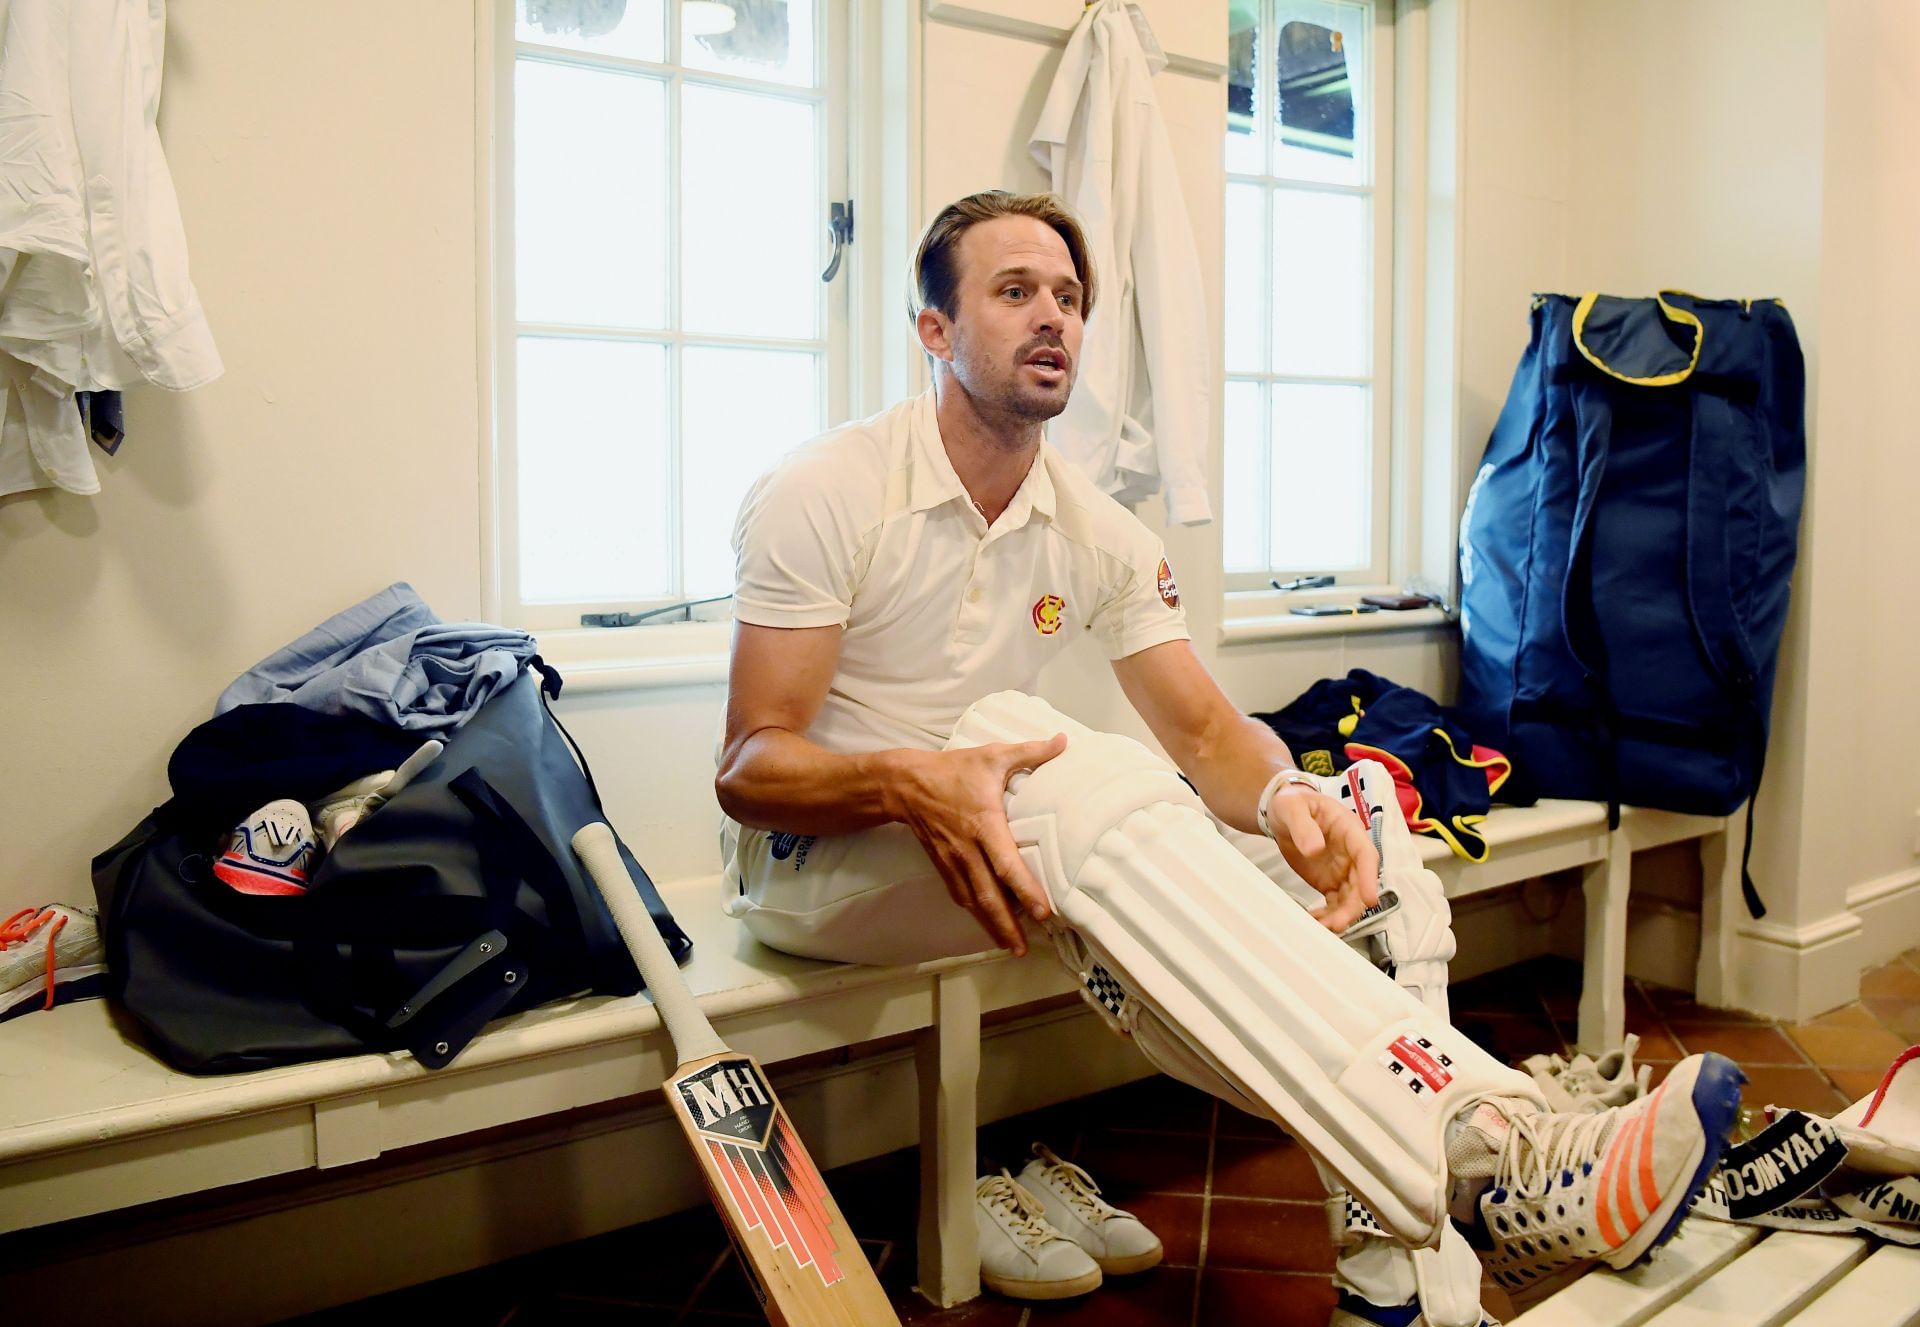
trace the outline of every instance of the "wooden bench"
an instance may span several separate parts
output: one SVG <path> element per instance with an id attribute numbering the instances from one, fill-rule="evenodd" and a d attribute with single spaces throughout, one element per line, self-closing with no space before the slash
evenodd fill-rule
<path id="1" fill-rule="evenodd" d="M 1425 835 L 1417 840 L 1424 863 L 1440 876 L 1450 901 L 1546 874 L 1571 869 L 1579 870 L 1586 914 L 1583 979 L 1577 1035 L 1580 1048 L 1596 1054 L 1621 1044 L 1624 1036 L 1626 932 L 1631 866 L 1635 853 L 1679 842 L 1698 842 L 1703 876 L 1700 958 L 1696 966 L 1696 998 L 1709 1005 L 1726 1003 L 1725 956 L 1733 917 L 1741 906 L 1739 880 L 1744 811 L 1729 817 L 1697 816 L 1623 806 L 1618 828 L 1609 832 L 1604 805 L 1581 801 L 1544 800 L 1530 807 L 1497 809 L 1482 825 L 1491 849 L 1485 862 L 1473 863 L 1457 857 L 1439 840 Z"/>
<path id="2" fill-rule="evenodd" d="M 268 1177 L 336 1169 L 408 1148 L 629 1097 L 658 1087 L 671 1066 L 670 1046 L 651 1003 L 643 998 L 574 1000 L 493 1024 L 449 1069 L 430 1074 L 405 1054 L 361 1056 L 214 1079 L 179 1075 L 127 1041 L 100 1001 L 21 1018 L 0 1029 L 0 1235 Z M 883 968 L 819 963 L 764 949 L 721 911 L 716 877 L 667 885 L 663 892 L 697 946 L 686 974 L 724 1039 L 769 1064 L 903 1033 L 914 1034 L 922 1167 L 918 1284 L 938 1304 L 956 1304 L 979 1293 L 972 1199 L 982 1016 L 1069 992 L 1072 984 L 1046 951 L 1017 963 L 996 952 L 926 964 Z M 1698 838 L 1707 864 L 1709 907 L 1737 893 L 1736 822 L 1628 809 L 1612 834 L 1595 803 L 1550 802 L 1496 812 L 1484 825 L 1493 850 L 1486 864 L 1464 863 L 1436 840 L 1420 839 L 1422 855 L 1456 898 L 1568 867 L 1581 870 L 1587 905 L 1587 976 L 1579 1015 L 1582 1046 L 1615 1045 L 1622 1035 L 1626 900 L 1631 853 L 1660 844 Z M 1717 993 L 1703 942 L 1701 999 Z"/>
<path id="3" fill-rule="evenodd" d="M 217 1078 L 178 1074 L 123 1038 L 104 1002 L 86 1002 L 23 1017 L 0 1028 L 0 1235 L 275 1175 L 346 1166 L 401 1149 L 645 1092 L 659 1087 L 673 1063 L 670 1044 L 652 1003 L 643 997 L 570 1001 L 500 1020 L 445 1070 L 430 1073 L 404 1053 L 359 1056 Z M 976 1095 L 983 1013 L 1026 1005 L 1074 989 L 1049 950 L 1016 963 L 995 952 L 901 968 L 818 963 L 765 949 L 720 910 L 717 877 L 663 886 L 663 895 L 696 943 L 686 976 L 725 1041 L 769 1063 L 914 1032 L 923 1169 L 919 1283 L 928 1296 L 948 1305 L 978 1295 L 973 1199 Z"/>
<path id="4" fill-rule="evenodd" d="M 1586 1274 L 1522 1312 L 1508 1327 L 1913 1327 L 1920 1322 L 1920 1250 L 1888 1245 L 1860 1237 L 1761 1230 L 1693 1218 L 1651 1262 L 1623 1274 L 1604 1269 Z"/>

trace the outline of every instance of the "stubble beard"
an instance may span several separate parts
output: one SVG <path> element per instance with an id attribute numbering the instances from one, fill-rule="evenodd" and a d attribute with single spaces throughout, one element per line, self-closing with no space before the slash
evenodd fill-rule
<path id="1" fill-rule="evenodd" d="M 1062 390 L 1056 392 L 1030 388 L 1020 381 L 1021 365 L 1015 363 L 1009 373 L 996 373 L 989 367 L 969 361 L 964 371 L 956 366 L 955 375 L 980 410 L 1029 424 L 1040 425 L 1058 416 L 1067 406 L 1075 379 L 1075 369 L 1070 369 Z"/>

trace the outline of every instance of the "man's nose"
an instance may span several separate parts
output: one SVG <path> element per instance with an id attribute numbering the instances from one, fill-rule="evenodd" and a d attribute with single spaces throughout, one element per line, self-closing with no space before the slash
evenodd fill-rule
<path id="1" fill-rule="evenodd" d="M 1031 303 L 1033 325 L 1036 331 L 1050 331 L 1057 335 L 1062 329 L 1066 314 L 1056 299 L 1050 295 L 1043 295 Z"/>

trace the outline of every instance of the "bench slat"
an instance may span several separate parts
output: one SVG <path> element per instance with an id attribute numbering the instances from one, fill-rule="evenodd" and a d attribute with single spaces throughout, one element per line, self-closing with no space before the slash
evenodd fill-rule
<path id="1" fill-rule="evenodd" d="M 1762 1232 L 1754 1228 L 1695 1219 L 1684 1224 L 1679 1234 L 1650 1262 L 1621 1274 L 1602 1269 L 1589 1273 L 1514 1319 L 1510 1327 L 1636 1327 L 1734 1260 L 1759 1241 Z"/>
<path id="2" fill-rule="evenodd" d="M 1873 1253 L 1790 1322 L 1789 1327 L 1822 1327 L 1828 1323 L 1848 1327 L 1913 1327 L 1920 1322 L 1920 1249 L 1886 1245 Z"/>
<path id="3" fill-rule="evenodd" d="M 1815 1233 L 1775 1232 L 1649 1321 L 1652 1327 L 1777 1327 L 1800 1311 L 1865 1257 L 1871 1246 L 1863 1239 Z"/>

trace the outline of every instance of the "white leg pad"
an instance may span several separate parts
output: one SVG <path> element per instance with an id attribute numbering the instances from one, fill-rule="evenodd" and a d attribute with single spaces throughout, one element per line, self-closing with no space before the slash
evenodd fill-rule
<path id="1" fill-rule="evenodd" d="M 1385 949 L 1394 966 L 1393 979 L 1442 1017 L 1447 1017 L 1447 965 L 1456 951 L 1449 905 L 1438 875 L 1422 866 L 1415 842 L 1401 812 L 1390 772 L 1379 761 L 1361 760 L 1336 776 L 1312 776 L 1329 796 L 1341 798 L 1356 778 L 1381 827 L 1382 889 L 1391 889 L 1400 897 L 1400 907 L 1386 920 Z M 1272 840 L 1235 829 L 1215 820 L 1222 834 L 1258 868 L 1305 905 L 1317 909 L 1323 900 L 1291 869 Z"/>
<path id="2" fill-rule="evenodd" d="M 1008 810 L 1016 842 L 1043 884 L 1058 917 L 1117 980 L 1222 1076 L 1307 1147 L 1399 1238 L 1422 1247 L 1438 1244 L 1447 1221 L 1446 1124 L 1472 1101 L 1491 1094 L 1539 1100 L 1530 1079 L 1492 1059 L 1317 923 L 1215 832 L 1199 799 L 1165 761 L 1131 739 L 1087 730 L 1034 697 L 1004 691 L 978 702 L 961 717 L 950 748 L 1068 734 L 1068 751 L 1011 785 Z"/>

